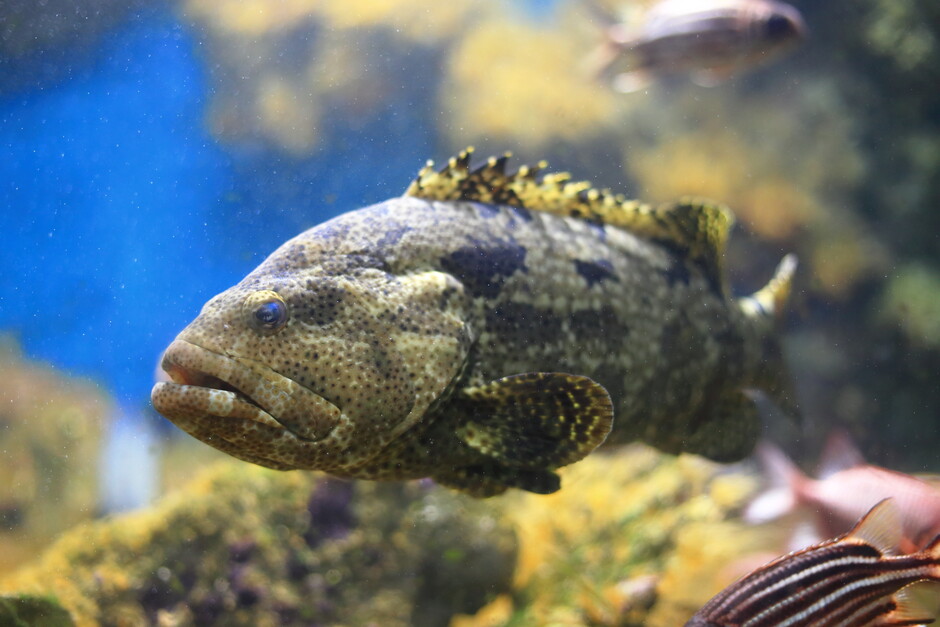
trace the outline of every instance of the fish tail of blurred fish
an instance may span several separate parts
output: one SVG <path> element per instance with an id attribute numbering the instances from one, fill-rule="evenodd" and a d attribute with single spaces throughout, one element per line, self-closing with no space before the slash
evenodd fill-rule
<path id="1" fill-rule="evenodd" d="M 615 90 L 624 93 L 637 91 L 652 82 L 652 77 L 642 70 L 633 71 L 630 67 L 636 60 L 630 60 L 630 50 L 636 43 L 636 33 L 623 21 L 624 17 L 605 4 L 596 0 L 582 0 L 580 4 L 587 12 L 600 31 L 600 40 L 580 63 L 581 71 L 593 80 L 613 86 Z M 634 7 L 631 22 L 638 22 L 642 11 Z M 635 84 L 624 85 L 626 75 L 632 78 Z M 627 70 L 615 68 L 626 64 Z"/>
<path id="2" fill-rule="evenodd" d="M 772 487 L 752 500 L 745 509 L 741 517 L 750 524 L 761 524 L 780 517 L 792 511 L 796 508 L 805 484 L 811 480 L 780 448 L 768 441 L 758 442 L 755 452 Z"/>
<path id="3" fill-rule="evenodd" d="M 783 320 L 792 289 L 793 280 L 798 264 L 796 256 L 789 253 L 781 260 L 769 282 L 757 292 L 739 299 L 738 304 L 745 316 L 752 318 L 765 333 L 760 344 L 762 351 L 758 358 L 753 386 L 758 389 L 786 414 L 794 419 L 799 419 L 800 414 L 792 381 L 786 366 L 782 347 L 779 342 L 777 331 Z"/>
<path id="4" fill-rule="evenodd" d="M 613 69 L 615 64 L 620 60 L 628 46 L 629 37 L 624 25 L 610 22 L 606 23 L 602 22 L 601 26 L 603 30 L 599 41 L 580 63 L 581 71 L 591 79 L 603 82 L 610 82 L 614 77 L 616 73 Z"/>

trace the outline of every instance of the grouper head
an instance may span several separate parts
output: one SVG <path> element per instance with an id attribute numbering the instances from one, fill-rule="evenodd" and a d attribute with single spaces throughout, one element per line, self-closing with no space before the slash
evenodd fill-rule
<path id="1" fill-rule="evenodd" d="M 238 458 L 277 469 L 320 469 L 343 473 L 378 455 L 385 446 L 420 421 L 447 394 L 460 375 L 471 343 L 464 316 L 465 303 L 461 285 L 444 273 L 420 270 L 397 276 L 382 261 L 364 253 L 329 252 L 314 229 L 286 243 L 240 283 L 211 299 L 165 351 L 161 366 L 172 381 L 157 383 L 152 392 L 153 407 L 188 433 Z"/>

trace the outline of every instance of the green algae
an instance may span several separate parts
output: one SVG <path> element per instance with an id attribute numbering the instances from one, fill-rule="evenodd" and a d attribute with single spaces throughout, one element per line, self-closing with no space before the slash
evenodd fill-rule
<path id="1" fill-rule="evenodd" d="M 17 596 L 0 596 L 0 625 L 7 627 L 72 627 L 74 624 L 67 610 L 61 607 L 54 598 L 32 596 L 28 595 L 19 595 Z"/>

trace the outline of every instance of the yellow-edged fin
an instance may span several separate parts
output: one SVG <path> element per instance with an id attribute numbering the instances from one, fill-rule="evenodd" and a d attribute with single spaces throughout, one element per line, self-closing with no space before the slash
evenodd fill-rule
<path id="1" fill-rule="evenodd" d="M 604 441 L 612 426 L 613 408 L 609 395 L 603 387 L 587 377 L 558 373 L 527 373 L 503 378 L 482 386 L 463 389 L 459 394 L 458 410 L 463 414 L 455 433 L 465 444 L 506 466 L 533 469 L 557 468 L 580 460 Z"/>
<path id="2" fill-rule="evenodd" d="M 884 554 L 892 555 L 897 553 L 902 536 L 900 515 L 896 505 L 890 497 L 879 502 L 868 511 L 844 538 L 861 540 L 875 547 Z"/>
<path id="3" fill-rule="evenodd" d="M 702 199 L 684 198 L 676 202 L 655 206 L 627 199 L 622 195 L 594 188 L 586 181 L 575 182 L 567 172 L 541 174 L 548 164 L 543 161 L 534 166 L 523 165 L 514 173 L 506 174 L 506 163 L 511 154 L 490 158 L 478 168 L 471 170 L 469 165 L 474 148 L 468 147 L 437 172 L 430 160 L 406 191 L 405 195 L 438 201 L 471 201 L 508 205 L 570 217 L 580 218 L 625 229 L 674 249 L 703 268 L 706 276 L 720 293 L 725 293 L 721 263 L 727 238 L 734 221 L 732 213 L 722 205 Z"/>

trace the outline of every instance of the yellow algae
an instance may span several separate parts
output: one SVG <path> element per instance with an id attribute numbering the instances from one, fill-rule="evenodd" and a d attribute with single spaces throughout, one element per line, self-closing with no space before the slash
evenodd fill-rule
<path id="1" fill-rule="evenodd" d="M 313 146 L 317 136 L 317 123 L 319 118 L 316 103 L 303 95 L 303 86 L 295 86 L 288 80 L 280 76 L 267 76 L 260 82 L 257 108 L 260 118 L 259 123 L 262 130 L 287 150 L 294 153 L 303 154 Z"/>
<path id="2" fill-rule="evenodd" d="M 675 549 L 666 560 L 665 569 L 657 587 L 657 592 L 661 599 L 668 599 L 669 603 L 657 602 L 644 623 L 650 627 L 671 627 L 682 624 L 710 598 L 737 578 L 733 566 L 734 560 L 743 558 L 749 554 L 775 545 L 778 539 L 763 528 L 748 527 L 732 521 L 694 521 L 677 530 L 675 538 Z"/>
<path id="3" fill-rule="evenodd" d="M 69 378 L 47 365 L 25 359 L 11 340 L 0 341 L 0 399 L 4 400 L 0 414 L 0 451 L 4 460 L 0 467 L 0 575 L 31 558 L 59 532 L 80 521 L 90 518 L 97 508 L 98 488 L 98 465 L 102 439 L 112 407 L 107 397 L 91 382 Z"/>
<path id="4" fill-rule="evenodd" d="M 639 139 L 624 144 L 624 165 L 638 183 L 637 195 L 653 201 L 665 201 L 688 194 L 720 199 L 732 208 L 740 223 L 760 238 L 784 243 L 806 261 L 805 271 L 815 275 L 815 284 L 829 295 L 839 297 L 849 293 L 856 283 L 879 272 L 886 257 L 860 218 L 846 205 L 865 174 L 865 164 L 858 146 L 852 117 L 826 86 L 808 81 L 798 90 L 749 96 L 745 99 L 729 90 L 685 90 L 665 103 L 655 95 L 624 120 L 629 133 Z M 729 110 L 735 111 L 733 120 L 726 118 Z"/>
<path id="5" fill-rule="evenodd" d="M 759 480 L 753 476 L 742 474 L 727 474 L 715 477 L 711 482 L 709 488 L 709 497 L 721 510 L 730 510 L 744 504 L 748 498 L 754 494 L 759 489 Z"/>
<path id="6" fill-rule="evenodd" d="M 460 33 L 475 15 L 492 11 L 496 3 L 465 0 L 443 3 L 426 0 L 248 0 L 188 0 L 182 4 L 185 15 L 206 31 L 207 52 L 213 60 L 215 86 L 209 109 L 209 129 L 226 140 L 261 139 L 298 156 L 316 149 L 323 117 L 331 113 L 353 123 L 358 116 L 370 116 L 409 89 L 427 90 L 434 77 L 429 72 L 439 51 L 431 51 L 431 46 L 443 47 L 459 39 Z"/>
<path id="7" fill-rule="evenodd" d="M 313 1 L 298 1 L 286 0 L 282 1 L 260 0 L 189 0 L 182 5 L 189 16 L 208 23 L 212 28 L 241 35 L 257 36 L 278 29 L 294 25 L 298 19 L 312 13 L 317 3 Z"/>
<path id="8" fill-rule="evenodd" d="M 299 22 L 306 18 L 320 21 L 330 28 L 343 29 L 383 26 L 392 29 L 401 36 L 418 41 L 432 41 L 453 34 L 477 7 L 477 3 L 466 0 L 459 0 L 443 3 L 426 0 L 186 0 L 183 8 L 191 17 L 208 22 L 214 28 L 245 36 L 256 36 L 296 27 Z"/>
<path id="9" fill-rule="evenodd" d="M 495 499 L 505 516 L 514 523 L 519 541 L 519 553 L 514 581 L 513 610 L 510 614 L 505 603 L 487 613 L 461 619 L 459 627 L 490 625 L 644 625 L 651 607 L 668 614 L 689 616 L 686 598 L 675 589 L 659 585 L 662 572 L 670 561 L 694 564 L 701 578 L 698 589 L 714 587 L 717 575 L 706 574 L 701 549 L 693 544 L 699 536 L 683 531 L 701 524 L 729 537 L 739 533 L 740 544 L 717 542 L 707 556 L 707 563 L 716 570 L 751 550 L 751 530 L 729 521 L 757 484 L 756 479 L 694 456 L 671 457 L 639 444 L 620 449 L 596 453 L 564 470 L 564 489 L 547 497 L 516 492 Z"/>
<path id="10" fill-rule="evenodd" d="M 580 142 L 608 130 L 618 109 L 617 96 L 582 71 L 579 65 L 585 54 L 584 44 L 564 28 L 536 27 L 504 20 L 481 21 L 472 28 L 450 53 L 448 71 L 439 101 L 443 112 L 443 129 L 455 143 L 465 142 L 468 137 L 497 138 L 515 147 L 536 148 L 557 141 Z"/>
<path id="11" fill-rule="evenodd" d="M 863 167 L 854 145 L 851 125 L 841 115 L 799 110 L 801 101 L 789 102 L 788 107 L 759 97 L 741 102 L 731 108 L 730 96 L 707 93 L 694 99 L 682 98 L 656 112 L 646 112 L 642 120 L 655 129 L 650 140 L 640 150 L 634 143 L 627 146 L 625 162 L 640 184 L 641 194 L 653 200 L 666 200 L 687 194 L 719 198 L 733 208 L 738 218 L 761 237 L 782 240 L 792 238 L 799 228 L 830 213 L 829 194 L 850 188 L 861 176 Z M 735 109 L 735 122 L 727 121 L 720 112 Z M 809 133 L 815 138 L 810 145 L 797 140 Z"/>
<path id="12" fill-rule="evenodd" d="M 811 249 L 808 264 L 812 269 L 818 288 L 834 296 L 844 296 L 848 294 L 854 282 L 863 277 L 870 276 L 885 263 L 886 257 L 882 246 L 872 238 L 863 237 L 849 229 L 825 228 L 814 233 L 815 246 Z"/>
<path id="13" fill-rule="evenodd" d="M 66 533 L 34 562 L 0 580 L 0 593 L 37 593 L 55 596 L 79 625 L 114 624 L 239 624 L 268 625 L 320 622 L 331 624 L 438 624 L 457 611 L 474 611 L 508 588 L 515 549 L 513 531 L 495 519 L 489 505 L 479 501 L 468 502 L 444 489 L 432 489 L 417 483 L 411 485 L 343 482 L 312 473 L 282 473 L 230 461 L 215 465 L 149 510 L 83 525 Z"/>
<path id="14" fill-rule="evenodd" d="M 494 627 L 503 625 L 509 621 L 513 611 L 513 604 L 512 597 L 508 594 L 500 594 L 488 604 L 482 608 L 474 615 L 458 615 L 453 618 L 450 623 L 450 627 Z"/>
<path id="15" fill-rule="evenodd" d="M 322 14 L 330 24 L 338 28 L 356 28 L 366 26 L 385 26 L 393 28 L 396 32 L 414 41 L 431 42 L 455 35 L 473 15 L 492 8 L 492 3 L 475 0 L 455 0 L 444 2 L 433 0 L 324 0 L 318 3 Z"/>

